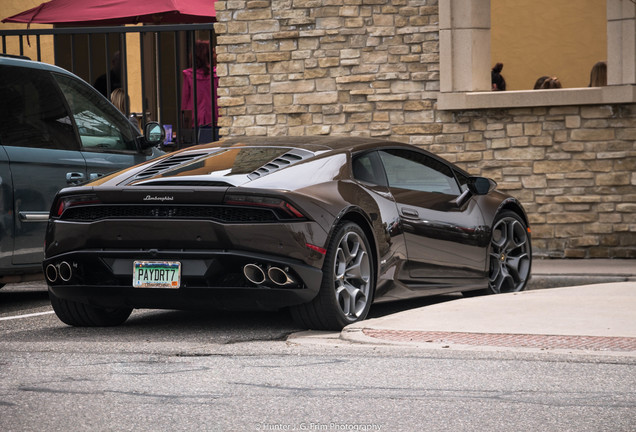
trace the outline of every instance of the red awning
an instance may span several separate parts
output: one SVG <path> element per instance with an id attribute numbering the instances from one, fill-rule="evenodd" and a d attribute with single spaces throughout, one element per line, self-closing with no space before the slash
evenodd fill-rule
<path id="1" fill-rule="evenodd" d="M 52 0 L 33 8 L 2 20 L 2 22 L 14 22 L 21 23 L 81 25 L 85 26 L 133 24 L 140 23 L 163 24 L 174 24 L 207 23 L 215 21 L 215 15 L 214 0 Z"/>

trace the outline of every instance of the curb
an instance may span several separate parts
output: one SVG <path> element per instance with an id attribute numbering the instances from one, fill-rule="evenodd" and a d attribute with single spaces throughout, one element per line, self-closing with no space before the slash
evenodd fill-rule
<path id="1" fill-rule="evenodd" d="M 636 277 L 629 275 L 601 276 L 603 275 L 557 275 L 540 274 L 536 275 L 533 275 L 526 288 L 526 291 L 532 290 L 556 288 L 597 284 L 613 283 L 620 282 L 631 282 L 636 281 Z"/>

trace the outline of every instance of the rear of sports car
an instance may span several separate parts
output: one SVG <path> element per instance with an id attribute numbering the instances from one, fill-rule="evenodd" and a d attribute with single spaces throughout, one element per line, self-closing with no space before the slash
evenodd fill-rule
<path id="1" fill-rule="evenodd" d="M 311 156 L 310 152 L 282 149 L 258 151 L 224 149 L 173 156 L 115 177 L 98 185 L 63 189 L 55 199 L 46 236 L 44 269 L 53 305 L 61 320 L 72 325 L 114 325 L 124 321 L 132 308 L 195 309 L 209 307 L 238 309 L 247 308 L 274 309 L 309 302 L 319 291 L 330 220 L 328 213 L 303 193 L 283 188 L 250 188 L 250 182 L 268 173 L 254 168 L 270 164 L 268 171 L 279 170 Z"/>

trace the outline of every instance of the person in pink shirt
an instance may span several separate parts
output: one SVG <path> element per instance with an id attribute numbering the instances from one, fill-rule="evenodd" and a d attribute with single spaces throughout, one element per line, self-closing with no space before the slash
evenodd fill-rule
<path id="1" fill-rule="evenodd" d="M 215 131 L 213 139 L 218 139 L 218 107 L 216 103 L 212 104 L 212 98 L 210 72 L 213 74 L 214 90 L 215 98 L 217 94 L 218 82 L 215 67 L 211 69 L 209 61 L 210 57 L 210 47 L 209 42 L 200 40 L 195 43 L 194 63 L 196 70 L 196 95 L 197 117 L 197 126 L 202 129 L 201 137 L 205 136 L 206 130 Z M 192 67 L 182 71 L 183 75 L 182 100 L 181 108 L 185 115 L 186 124 L 194 128 L 194 122 L 193 109 L 195 98 L 194 94 L 193 73 Z M 214 105 L 214 124 L 212 121 L 212 113 Z M 200 139 L 201 143 L 207 140 Z M 212 134 L 208 133 L 206 139 Z"/>

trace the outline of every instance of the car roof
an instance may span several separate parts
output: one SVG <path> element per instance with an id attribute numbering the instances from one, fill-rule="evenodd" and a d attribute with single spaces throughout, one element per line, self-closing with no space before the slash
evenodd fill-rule
<path id="1" fill-rule="evenodd" d="M 238 147 L 245 146 L 290 147 L 302 149 L 314 152 L 322 150 L 343 151 L 356 152 L 376 148 L 381 146 L 388 147 L 398 146 L 413 147 L 407 144 L 381 139 L 365 137 L 337 136 L 252 136 L 250 137 L 233 137 L 209 145 L 215 147 Z"/>
<path id="2" fill-rule="evenodd" d="M 353 154 L 381 148 L 404 148 L 419 151 L 452 167 L 457 171 L 469 177 L 469 173 L 451 162 L 425 149 L 406 143 L 384 139 L 364 137 L 339 136 L 265 136 L 235 137 L 212 143 L 203 146 L 212 148 L 251 146 L 258 147 L 262 146 L 273 147 L 287 147 L 307 150 L 315 153 L 324 152 L 348 152 Z"/>
<path id="3" fill-rule="evenodd" d="M 60 67 L 46 63 L 36 61 L 32 60 L 27 57 L 0 55 L 0 65 L 5 65 L 26 68 L 43 70 L 47 70 L 52 72 L 63 73 L 69 75 L 74 75 L 66 70 Z"/>

